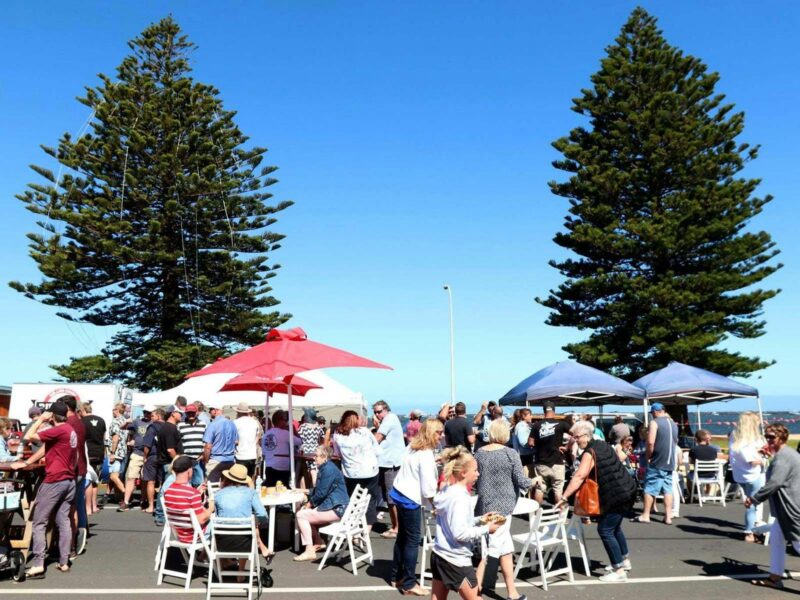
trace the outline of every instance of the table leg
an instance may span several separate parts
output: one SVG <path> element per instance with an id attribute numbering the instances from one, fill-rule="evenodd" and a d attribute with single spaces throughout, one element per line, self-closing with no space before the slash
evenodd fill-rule
<path id="1" fill-rule="evenodd" d="M 270 552 L 274 552 L 275 525 L 276 513 L 276 508 L 274 505 L 270 507 L 269 518 L 269 527 L 268 548 Z"/>
<path id="2" fill-rule="evenodd" d="M 299 552 L 299 531 L 298 527 L 296 513 L 297 515 L 297 504 L 293 502 L 292 506 L 293 528 L 294 540 L 293 544 L 293 548 L 295 552 Z"/>

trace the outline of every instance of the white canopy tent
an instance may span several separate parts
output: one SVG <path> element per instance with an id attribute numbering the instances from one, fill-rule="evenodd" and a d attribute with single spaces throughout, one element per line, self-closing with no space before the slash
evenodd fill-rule
<path id="1" fill-rule="evenodd" d="M 245 402 L 256 410 L 265 408 L 266 392 L 254 391 L 240 391 L 222 392 L 218 391 L 228 380 L 238 375 L 237 373 L 217 373 L 189 378 L 179 385 L 168 390 L 148 393 L 133 392 L 133 406 L 149 405 L 164 406 L 174 403 L 178 396 L 184 396 L 190 402 L 199 401 L 207 404 L 213 400 L 219 401 L 226 407 L 236 406 L 240 402 Z M 301 377 L 319 385 L 321 389 L 310 390 L 305 396 L 292 395 L 292 405 L 294 409 L 312 407 L 322 414 L 329 418 L 340 415 L 342 410 L 351 409 L 361 412 L 364 406 L 364 394 L 352 390 L 320 370 L 299 373 Z M 286 394 L 273 393 L 270 397 L 269 405 L 271 409 L 288 409 L 288 398 Z"/>

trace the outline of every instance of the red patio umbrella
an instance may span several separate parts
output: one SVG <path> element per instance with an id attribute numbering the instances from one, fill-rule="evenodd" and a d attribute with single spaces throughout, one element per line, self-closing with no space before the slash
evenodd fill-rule
<path id="1" fill-rule="evenodd" d="M 266 341 L 229 357 L 218 361 L 202 369 L 189 374 L 186 378 L 215 373 L 244 373 L 255 369 L 259 375 L 273 379 L 278 379 L 308 370 L 338 367 L 358 367 L 392 369 L 390 367 L 333 347 L 309 340 L 305 332 L 300 328 L 285 330 L 272 329 L 268 334 Z"/>
<path id="2" fill-rule="evenodd" d="M 309 340 L 306 334 L 300 327 L 287 330 L 272 329 L 267 335 L 266 341 L 248 349 L 216 362 L 202 369 L 189 374 L 186 378 L 217 373 L 250 373 L 272 380 L 283 379 L 288 385 L 288 411 L 292 414 L 292 397 L 294 374 L 315 369 L 339 367 L 357 367 L 391 369 L 390 367 L 339 349 Z M 290 485 L 294 488 L 294 453 L 290 452 L 290 466 L 291 480 Z"/>
<path id="3" fill-rule="evenodd" d="M 291 383 L 282 379 L 277 380 L 266 377 L 250 372 L 235 377 L 227 381 L 219 391 L 221 392 L 236 391 L 266 391 L 268 394 L 277 393 L 287 394 L 290 386 L 293 394 L 305 396 L 307 392 L 313 389 L 321 389 L 321 386 L 298 376 L 291 377 Z"/>

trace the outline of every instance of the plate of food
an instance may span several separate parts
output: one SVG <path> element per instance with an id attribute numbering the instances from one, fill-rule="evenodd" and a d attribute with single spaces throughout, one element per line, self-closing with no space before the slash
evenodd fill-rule
<path id="1" fill-rule="evenodd" d="M 501 525 L 505 523 L 507 519 L 505 516 L 497 513 L 489 513 L 491 514 L 484 515 L 480 518 L 481 522 L 485 524 L 494 523 Z"/>

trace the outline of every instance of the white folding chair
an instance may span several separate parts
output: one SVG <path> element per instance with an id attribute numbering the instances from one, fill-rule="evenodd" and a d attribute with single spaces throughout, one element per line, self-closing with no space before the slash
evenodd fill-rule
<path id="1" fill-rule="evenodd" d="M 216 581 L 210 572 L 207 582 L 207 589 L 206 600 L 210 600 L 213 589 L 246 591 L 248 600 L 252 599 L 254 586 L 258 586 L 258 575 L 259 564 L 257 544 L 257 533 L 255 518 L 251 516 L 246 518 L 227 518 L 213 517 L 210 524 L 211 530 L 209 561 L 212 565 Z M 250 548 L 246 551 L 236 551 L 220 550 L 219 543 L 224 538 L 223 545 L 237 539 L 247 540 Z M 236 570 L 224 569 L 223 560 L 235 559 L 236 563 Z M 247 559 L 247 570 L 243 572 L 238 570 L 238 559 Z M 235 581 L 225 582 L 224 577 L 237 579 L 242 576 L 246 576 L 246 581 L 242 582 Z"/>
<path id="2" fill-rule="evenodd" d="M 535 564 L 531 555 L 535 550 L 536 556 L 536 563 L 542 578 L 542 584 L 544 591 L 548 589 L 547 577 L 567 574 L 569 582 L 574 581 L 569 544 L 566 528 L 567 511 L 563 511 L 556 508 L 539 508 L 530 518 L 529 532 L 511 536 L 514 541 L 522 546 L 518 559 L 514 574 L 515 579 L 522 567 Z M 556 570 L 550 570 L 555 559 L 559 547 L 563 550 L 566 560 L 566 566 Z"/>
<path id="3" fill-rule="evenodd" d="M 591 578 L 590 562 L 585 537 L 584 527 L 582 519 L 573 513 L 573 514 L 567 526 L 567 534 L 568 540 L 577 542 L 582 560 L 586 576 Z"/>
<path id="4" fill-rule="evenodd" d="M 329 556 L 338 554 L 347 543 L 353 575 L 358 576 L 358 563 L 365 562 L 373 565 L 373 555 L 366 518 L 366 514 L 370 500 L 370 496 L 366 488 L 359 485 L 354 490 L 344 514 L 339 521 L 320 528 L 320 534 L 331 536 L 319 566 L 317 570 L 322 570 Z M 357 554 L 357 550 L 363 553 L 359 557 Z"/>
<path id="5" fill-rule="evenodd" d="M 420 585 L 424 587 L 426 577 L 432 578 L 432 574 L 428 569 L 428 558 L 432 550 L 435 537 L 436 526 L 435 517 L 430 511 L 423 507 L 422 512 L 422 546 L 420 568 L 419 573 Z"/>
<path id="6" fill-rule="evenodd" d="M 723 507 L 726 505 L 725 490 L 726 483 L 724 476 L 724 463 L 716 460 L 708 461 L 698 461 L 694 462 L 694 466 L 690 496 L 690 502 L 696 492 L 699 505 L 702 507 L 703 502 L 720 501 Z M 709 486 L 712 493 L 703 494 L 703 486 Z"/>
<path id="7" fill-rule="evenodd" d="M 222 482 L 216 482 L 206 481 L 206 489 L 209 499 L 213 503 L 214 495 L 220 488 Z"/>
<path id="8" fill-rule="evenodd" d="M 167 509 L 162 497 L 161 501 L 164 513 L 166 536 L 162 535 L 162 543 L 160 543 L 160 553 L 161 557 L 156 584 L 160 586 L 165 575 L 176 577 L 185 580 L 185 589 L 189 588 L 191 583 L 193 568 L 195 564 L 207 567 L 208 563 L 197 560 L 196 553 L 200 550 L 205 550 L 208 556 L 210 549 L 205 537 L 205 533 L 200 525 L 196 515 L 193 511 L 176 511 Z M 186 572 L 165 569 L 169 548 L 178 548 L 187 564 Z M 191 540 L 187 542 L 180 541 L 176 529 L 191 530 L 192 534 Z"/>

